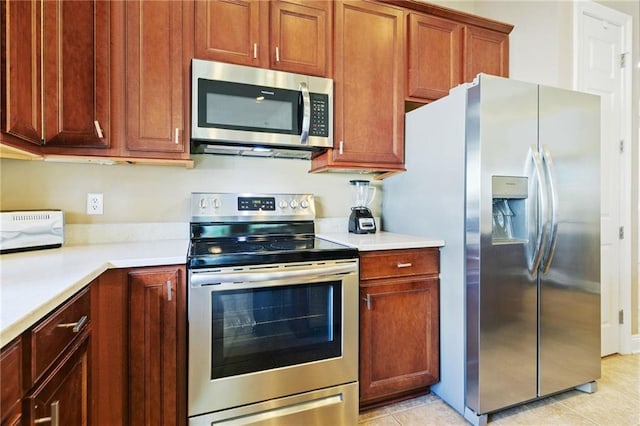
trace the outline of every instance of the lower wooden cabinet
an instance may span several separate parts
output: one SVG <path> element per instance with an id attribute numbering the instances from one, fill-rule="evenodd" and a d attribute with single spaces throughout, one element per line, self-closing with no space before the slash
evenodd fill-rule
<path id="1" fill-rule="evenodd" d="M 26 396 L 25 411 L 25 424 L 44 424 L 77 426 L 90 424 L 89 419 L 89 365 L 88 348 L 90 340 L 89 333 L 86 334 L 78 341 L 73 349 L 69 351 L 57 367 L 48 375 Z"/>
<path id="2" fill-rule="evenodd" d="M 439 382 L 439 250 L 435 248 L 361 252 L 360 257 L 360 366 L 359 377 L 361 409 L 371 407 L 428 392 L 430 385 Z"/>
<path id="3" fill-rule="evenodd" d="M 94 379 L 92 386 L 94 394 L 92 420 L 95 425 L 186 425 L 186 296 L 185 267 L 181 265 L 108 270 L 97 279 L 94 308 L 95 352 L 92 369 Z"/>
<path id="4" fill-rule="evenodd" d="M 180 266 L 170 268 L 148 268 L 132 270 L 128 273 L 129 297 L 129 419 L 130 425 L 169 425 L 184 424 L 186 420 L 185 402 L 186 388 L 184 369 L 178 366 L 186 366 L 186 320 L 185 307 L 186 289 L 183 270 Z"/>
<path id="5" fill-rule="evenodd" d="M 5 346 L 0 353 L 0 378 L 1 382 L 0 393 L 0 425 L 17 425 L 21 424 L 21 403 L 23 395 L 22 378 L 22 341 L 20 337 Z"/>
<path id="6" fill-rule="evenodd" d="M 0 373 L 2 382 L 0 408 L 0 421 L 2 425 L 24 425 L 49 424 L 71 426 L 82 426 L 91 424 L 90 417 L 90 375 L 89 364 L 92 330 L 92 324 L 90 311 L 92 286 L 89 285 L 4 347 L 0 355 Z"/>

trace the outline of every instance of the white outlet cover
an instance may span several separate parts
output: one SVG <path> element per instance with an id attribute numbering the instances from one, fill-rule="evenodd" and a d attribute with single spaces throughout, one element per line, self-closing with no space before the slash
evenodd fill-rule
<path id="1" fill-rule="evenodd" d="M 103 193 L 87 193 L 87 204 L 86 209 L 88 215 L 103 215 Z"/>

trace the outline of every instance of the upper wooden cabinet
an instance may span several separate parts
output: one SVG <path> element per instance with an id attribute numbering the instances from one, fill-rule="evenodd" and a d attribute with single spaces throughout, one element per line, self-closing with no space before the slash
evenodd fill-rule
<path id="1" fill-rule="evenodd" d="M 6 66 L 3 130 L 20 139 L 43 146 L 95 147 L 104 148 L 109 147 L 109 3 L 104 0 L 79 2 L 49 1 L 3 2 L 4 10 L 3 16 L 7 30 L 6 44 L 3 50 Z"/>
<path id="2" fill-rule="evenodd" d="M 312 75 L 329 76 L 331 64 L 331 45 L 332 5 L 330 1 L 299 0 L 273 0 L 269 1 L 241 0 L 209 0 L 195 2 L 195 56 L 200 59 L 206 59 Z"/>
<path id="3" fill-rule="evenodd" d="M 331 1 L 295 0 L 296 1 L 271 0 L 270 5 L 270 42 L 272 54 L 270 56 L 270 68 L 303 74 L 322 76 L 331 76 L 332 52 L 331 42 L 332 38 L 333 6 Z"/>
<path id="4" fill-rule="evenodd" d="M 127 1 L 126 6 L 126 74 L 125 85 L 126 111 L 125 115 L 126 129 L 126 149 L 131 152 L 142 151 L 149 153 L 188 153 L 189 136 L 185 131 L 187 113 L 184 83 L 188 76 L 185 71 L 185 57 L 183 53 L 183 15 L 186 3 L 181 1 Z"/>
<path id="5" fill-rule="evenodd" d="M 334 78 L 334 148 L 312 160 L 312 172 L 333 169 L 403 170 L 404 154 L 404 36 L 404 10 L 375 1 L 335 1 L 334 55 L 336 56 Z"/>
<path id="6" fill-rule="evenodd" d="M 508 77 L 508 64 L 509 60 L 508 49 L 508 32 L 494 30 L 419 13 L 410 13 L 408 17 L 408 32 L 407 100 L 421 102 L 435 100 L 447 95 L 450 89 L 463 82 L 471 82 L 479 72 L 500 76 Z"/>
<path id="7" fill-rule="evenodd" d="M 466 82 L 471 82 L 478 73 L 483 73 L 506 77 L 509 77 L 509 38 L 508 34 L 469 25 L 464 28 L 464 71 L 463 80 Z"/>
<path id="8" fill-rule="evenodd" d="M 2 50 L 3 62 L 3 78 L 2 131 L 20 139 L 37 145 L 41 144 L 43 139 L 42 122 L 42 93 L 41 86 L 42 68 L 42 57 L 41 38 L 42 26 L 37 24 L 41 22 L 41 3 L 24 1 L 10 1 L 6 0 L 2 2 L 3 10 L 2 16 L 3 43 L 7 43 Z"/>
<path id="9" fill-rule="evenodd" d="M 462 30 L 463 26 L 453 21 L 416 13 L 408 13 L 408 37 L 407 98 L 416 100 L 431 99 L 436 99 L 448 95 L 449 89 L 461 83 L 462 37 Z"/>

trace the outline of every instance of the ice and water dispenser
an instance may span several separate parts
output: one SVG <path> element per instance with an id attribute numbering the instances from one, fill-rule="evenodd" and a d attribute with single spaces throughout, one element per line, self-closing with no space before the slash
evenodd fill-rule
<path id="1" fill-rule="evenodd" d="M 526 212 L 526 203 L 528 196 L 528 179 L 525 177 L 509 176 L 492 176 L 492 240 L 493 244 L 503 244 L 526 243 L 528 240 L 528 236 Z"/>

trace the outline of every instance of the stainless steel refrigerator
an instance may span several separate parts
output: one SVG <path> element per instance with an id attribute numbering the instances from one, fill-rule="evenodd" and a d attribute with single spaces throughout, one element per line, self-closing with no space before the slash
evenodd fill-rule
<path id="1" fill-rule="evenodd" d="M 600 97 L 592 95 L 480 74 L 473 83 L 455 87 L 446 97 L 406 114 L 406 172 L 383 180 L 382 230 L 446 240 L 441 252 L 440 313 L 440 382 L 431 389 L 475 425 L 485 423 L 488 413 L 576 387 L 592 393 L 600 369 Z"/>

